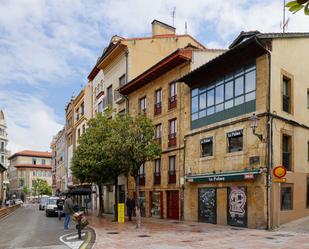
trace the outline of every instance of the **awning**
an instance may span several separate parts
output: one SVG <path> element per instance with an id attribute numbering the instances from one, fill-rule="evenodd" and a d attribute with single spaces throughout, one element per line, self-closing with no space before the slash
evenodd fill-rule
<path id="1" fill-rule="evenodd" d="M 261 174 L 264 171 L 260 168 L 258 169 L 247 170 L 239 171 L 234 171 L 215 173 L 209 174 L 189 175 L 185 176 L 186 181 L 192 183 L 210 183 L 217 182 L 236 181 L 247 180 L 251 180 L 255 179 L 257 175 Z"/>

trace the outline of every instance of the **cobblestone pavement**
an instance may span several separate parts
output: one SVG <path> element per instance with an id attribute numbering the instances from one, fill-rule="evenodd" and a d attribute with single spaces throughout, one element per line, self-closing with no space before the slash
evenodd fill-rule
<path id="1" fill-rule="evenodd" d="M 280 231 L 284 231 L 300 233 L 307 233 L 309 234 L 309 216 L 302 218 L 289 223 L 285 224 L 280 227 Z M 307 236 L 309 237 L 309 235 Z"/>
<path id="2" fill-rule="evenodd" d="M 134 248 L 139 249 L 171 249 L 182 248 L 186 249 L 197 248 L 219 248 L 238 249 L 247 248 L 245 249 L 282 248 L 309 249 L 309 236 L 305 233 L 301 233 L 291 232 L 287 230 L 270 231 L 250 229 L 244 229 L 235 227 L 214 225 L 205 223 L 187 222 L 180 222 L 168 220 L 142 219 L 142 226 L 139 230 L 135 228 L 135 222 L 127 222 L 124 224 L 118 224 L 112 221 L 112 216 L 107 216 L 100 218 L 93 216 L 89 216 L 90 225 L 96 230 L 97 239 L 94 248 L 99 249 L 103 248 L 114 249 L 130 249 Z"/>

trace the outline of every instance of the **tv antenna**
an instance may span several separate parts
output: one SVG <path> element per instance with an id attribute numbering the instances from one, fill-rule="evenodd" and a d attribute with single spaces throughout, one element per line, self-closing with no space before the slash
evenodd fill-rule
<path id="1" fill-rule="evenodd" d="M 172 13 L 172 24 L 173 28 L 174 26 L 175 22 L 174 24 L 175 19 L 176 9 L 176 7 L 174 7 Z"/>
<path id="2" fill-rule="evenodd" d="M 189 33 L 187 31 L 187 20 L 185 23 L 185 34 Z"/>
<path id="3" fill-rule="evenodd" d="M 286 0 L 283 0 L 283 18 L 281 23 L 280 24 L 280 28 L 282 28 L 282 32 L 285 33 L 286 29 L 287 29 L 290 18 L 287 18 L 286 20 L 286 9 L 285 4 L 286 6 Z"/>

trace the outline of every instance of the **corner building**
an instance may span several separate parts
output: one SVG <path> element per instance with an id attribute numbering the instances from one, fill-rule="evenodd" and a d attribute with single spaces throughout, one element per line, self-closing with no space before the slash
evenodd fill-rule
<path id="1" fill-rule="evenodd" d="M 184 113 L 190 113 L 189 124 L 190 130 L 185 136 L 184 152 L 185 156 L 184 219 L 188 220 L 243 227 L 256 228 L 274 227 L 309 214 L 308 178 L 309 144 L 309 82 L 304 73 L 309 62 L 309 33 L 276 33 L 242 32 L 231 45 L 229 50 L 180 79 L 191 88 L 186 96 Z M 278 184 L 272 173 L 273 168 L 282 164 L 287 170 L 286 182 Z M 259 121 L 253 125 L 252 118 Z"/>

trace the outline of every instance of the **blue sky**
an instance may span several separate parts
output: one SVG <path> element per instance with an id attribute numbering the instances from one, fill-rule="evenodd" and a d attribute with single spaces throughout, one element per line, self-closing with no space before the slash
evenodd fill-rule
<path id="1" fill-rule="evenodd" d="M 160 0 L 156 1 L 140 0 L 121 0 L 115 1 L 93 0 L 0 0 L 0 109 L 4 109 L 9 129 L 9 147 L 13 152 L 22 149 L 48 150 L 52 137 L 64 125 L 64 108 L 72 94 L 77 94 L 87 81 L 87 76 L 93 66 L 112 36 L 116 34 L 125 37 L 136 37 L 150 35 L 151 29 L 151 20 L 156 19 L 172 24 L 171 10 L 176 7 L 175 27 L 178 34 L 184 33 L 185 22 L 188 22 L 188 32 L 209 48 L 225 48 L 243 30 L 258 30 L 266 32 L 280 32 L 280 24 L 282 16 L 282 6 L 283 0 L 263 0 L 259 1 L 241 0 L 228 1 L 220 0 Z M 287 31 L 309 31 L 309 18 L 301 12 L 294 15 L 287 14 L 290 19 Z"/>

